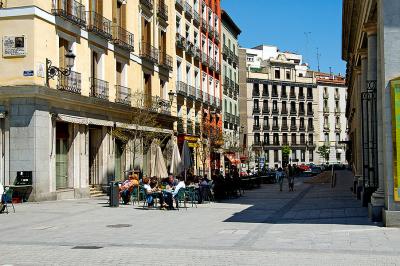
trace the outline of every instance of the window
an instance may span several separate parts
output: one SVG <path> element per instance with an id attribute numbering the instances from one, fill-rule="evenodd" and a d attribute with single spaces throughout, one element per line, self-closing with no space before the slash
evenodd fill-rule
<path id="1" fill-rule="evenodd" d="M 297 144 L 296 139 L 296 135 L 297 134 L 293 133 L 291 135 L 291 143 L 292 145 L 296 145 Z"/>
<path id="2" fill-rule="evenodd" d="M 272 95 L 273 97 L 277 97 L 278 96 L 277 85 L 272 85 Z"/>
<path id="3" fill-rule="evenodd" d="M 259 133 L 255 133 L 254 138 L 254 143 L 256 144 L 260 144 L 260 134 Z"/>
<path id="4" fill-rule="evenodd" d="M 263 96 L 267 96 L 268 98 L 269 93 L 268 88 L 268 84 L 263 84 L 263 93 L 262 91 L 263 95 Z"/>
<path id="5" fill-rule="evenodd" d="M 181 20 L 180 16 L 176 16 L 176 32 L 179 34 L 181 34 Z"/>
<path id="6" fill-rule="evenodd" d="M 313 150 L 309 150 L 309 160 L 311 163 L 314 159 L 314 157 Z"/>
<path id="7" fill-rule="evenodd" d="M 305 150 L 301 150 L 301 162 L 305 162 Z"/>
<path id="8" fill-rule="evenodd" d="M 275 79 L 280 79 L 280 69 L 278 68 L 276 69 L 275 70 Z"/>
<path id="9" fill-rule="evenodd" d="M 273 111 L 278 111 L 277 101 L 273 101 Z"/>
<path id="10" fill-rule="evenodd" d="M 282 127 L 287 127 L 287 117 L 283 117 L 282 120 Z"/>
<path id="11" fill-rule="evenodd" d="M 291 117 L 291 126 L 296 126 L 296 118 L 295 117 Z"/>
<path id="12" fill-rule="evenodd" d="M 255 96 L 259 96 L 259 84 L 257 83 L 253 83 L 253 95 Z"/>
<path id="13" fill-rule="evenodd" d="M 335 139 L 336 145 L 339 145 L 340 138 L 340 134 L 338 133 L 336 133 Z"/>
<path id="14" fill-rule="evenodd" d="M 278 150 L 274 150 L 274 161 L 275 163 L 279 162 L 279 155 Z"/>
<path id="15" fill-rule="evenodd" d="M 300 144 L 303 144 L 304 146 L 305 142 L 305 134 L 300 134 Z"/>
<path id="16" fill-rule="evenodd" d="M 299 77 L 303 77 L 303 73 L 299 73 Z"/>
<path id="17" fill-rule="evenodd" d="M 267 145 L 269 145 L 269 135 L 270 134 L 266 133 L 264 135 L 264 143 Z"/>
<path id="18" fill-rule="evenodd" d="M 313 142 L 313 134 L 309 134 L 308 137 L 308 142 L 311 144 L 313 144 L 314 140 Z"/>
<path id="19" fill-rule="evenodd" d="M 292 162 L 297 162 L 297 151 L 296 150 L 292 150 Z"/>
<path id="20" fill-rule="evenodd" d="M 295 97 L 295 88 L 296 87 L 292 86 L 290 88 L 290 97 Z"/>
<path id="21" fill-rule="evenodd" d="M 289 70 L 287 70 L 286 73 L 286 79 L 289 80 L 291 79 L 291 74 Z"/>
<path id="22" fill-rule="evenodd" d="M 278 117 L 273 117 L 273 127 L 278 127 Z"/>
<path id="23" fill-rule="evenodd" d="M 282 143 L 283 141 L 282 145 L 288 145 L 288 137 L 287 133 L 283 133 L 282 136 Z"/>
<path id="24" fill-rule="evenodd" d="M 300 128 L 304 128 L 305 127 L 304 118 L 300 118 Z"/>
<path id="25" fill-rule="evenodd" d="M 273 138 L 274 145 L 279 145 L 279 134 L 278 133 L 274 133 Z"/>
<path id="26" fill-rule="evenodd" d="M 329 134 L 327 133 L 324 134 L 324 139 L 325 145 L 329 145 Z"/>
<path id="27" fill-rule="evenodd" d="M 286 112 L 285 113 L 288 111 L 287 110 L 287 105 L 286 101 L 282 101 L 281 106 L 282 104 L 282 113 Z"/>
<path id="28" fill-rule="evenodd" d="M 256 116 L 254 118 L 254 124 L 255 126 L 259 126 L 259 118 L 260 117 Z"/>
<path id="29" fill-rule="evenodd" d="M 336 160 L 339 161 L 341 160 L 341 153 L 336 153 Z"/>
<path id="30" fill-rule="evenodd" d="M 254 109 L 259 109 L 259 100 L 258 99 L 254 99 Z"/>
<path id="31" fill-rule="evenodd" d="M 313 118 L 309 118 L 308 121 L 308 128 L 311 129 L 313 128 Z"/>
<path id="32" fill-rule="evenodd" d="M 267 116 L 265 116 L 263 120 L 263 125 L 266 127 L 268 127 L 269 124 L 269 120 Z"/>

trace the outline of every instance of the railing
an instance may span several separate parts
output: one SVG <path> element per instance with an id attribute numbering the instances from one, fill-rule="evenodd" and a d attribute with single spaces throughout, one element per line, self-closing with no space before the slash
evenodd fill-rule
<path id="1" fill-rule="evenodd" d="M 213 95 L 209 95 L 209 104 L 213 106 L 215 105 L 215 97 Z"/>
<path id="2" fill-rule="evenodd" d="M 299 131 L 300 131 L 304 132 L 306 129 L 304 125 L 300 125 L 299 127 Z"/>
<path id="3" fill-rule="evenodd" d="M 270 127 L 269 128 L 269 124 L 263 124 L 263 130 L 265 131 L 269 131 Z"/>
<path id="4" fill-rule="evenodd" d="M 258 131 L 260 130 L 260 125 L 253 125 L 253 130 Z"/>
<path id="5" fill-rule="evenodd" d="M 340 98 L 340 94 L 335 92 L 334 98 L 336 99 L 334 100 L 339 100 Z"/>
<path id="6" fill-rule="evenodd" d="M 252 97 L 255 98 L 256 98 L 260 97 L 260 93 L 259 90 L 255 89 L 253 89 L 252 93 Z"/>
<path id="7" fill-rule="evenodd" d="M 253 107 L 253 114 L 259 114 L 260 112 L 260 108 L 256 107 Z"/>
<path id="8" fill-rule="evenodd" d="M 215 34 L 213 27 L 210 25 L 209 24 L 208 30 L 209 38 L 212 39 L 214 38 Z"/>
<path id="9" fill-rule="evenodd" d="M 187 2 L 185 2 L 184 9 L 185 11 L 185 15 L 189 18 L 191 18 L 193 15 L 193 10 L 191 5 Z"/>
<path id="10" fill-rule="evenodd" d="M 144 42 L 141 42 L 140 51 L 140 57 L 144 59 L 146 59 L 154 63 L 157 63 L 158 61 L 159 56 L 159 52 L 157 48 L 154 47 L 148 43 Z"/>
<path id="11" fill-rule="evenodd" d="M 334 109 L 335 114 L 340 114 L 341 112 L 340 108 L 335 108 L 335 111 Z"/>
<path id="12" fill-rule="evenodd" d="M 307 98 L 308 100 L 312 100 L 313 98 L 313 94 L 307 94 Z"/>
<path id="13" fill-rule="evenodd" d="M 305 95 L 303 94 L 299 94 L 298 97 L 299 100 L 304 100 L 305 99 Z"/>
<path id="14" fill-rule="evenodd" d="M 309 116 L 313 116 L 314 114 L 313 110 L 307 110 L 307 115 Z"/>
<path id="15" fill-rule="evenodd" d="M 165 0 L 158 0 L 158 6 L 157 13 L 158 17 L 159 17 L 165 20 L 166 22 L 168 19 L 168 7 L 165 3 Z"/>
<path id="16" fill-rule="evenodd" d="M 178 133 L 182 134 L 184 133 L 184 129 L 183 122 L 182 118 L 178 118 L 177 125 L 177 129 Z"/>
<path id="17" fill-rule="evenodd" d="M 329 108 L 328 107 L 324 107 L 323 110 L 324 113 L 329 113 Z"/>
<path id="18" fill-rule="evenodd" d="M 299 115 L 304 116 L 305 114 L 305 110 L 303 109 L 299 109 Z"/>
<path id="19" fill-rule="evenodd" d="M 214 32 L 215 38 L 214 36 L 214 41 L 218 44 L 220 41 L 220 36 L 217 30 Z"/>
<path id="20" fill-rule="evenodd" d="M 160 51 L 159 54 L 160 54 L 159 59 L 159 65 L 166 68 L 170 71 L 174 70 L 173 69 L 173 58 L 167 54 L 163 51 Z"/>
<path id="21" fill-rule="evenodd" d="M 187 96 L 188 92 L 188 86 L 185 82 L 179 81 L 177 81 L 176 84 L 176 89 L 177 93 L 183 95 L 183 96 Z"/>
<path id="22" fill-rule="evenodd" d="M 308 147 L 313 148 L 311 147 L 316 147 L 316 143 L 312 141 L 307 141 L 306 144 Z"/>
<path id="23" fill-rule="evenodd" d="M 138 108 L 144 109 L 149 111 L 152 112 L 164 114 L 169 115 L 171 115 L 171 105 L 168 100 L 163 99 L 159 96 L 154 96 L 150 94 L 136 92 L 134 95 L 133 105 Z"/>
<path id="24" fill-rule="evenodd" d="M 109 83 L 106 81 L 91 77 L 89 80 L 91 85 L 90 90 L 90 96 L 102 99 L 107 99 L 108 101 L 109 95 Z"/>
<path id="25" fill-rule="evenodd" d="M 153 8 L 153 0 L 140 0 L 140 3 L 146 7 L 150 10 L 154 9 Z"/>
<path id="26" fill-rule="evenodd" d="M 330 98 L 329 97 L 329 94 L 326 92 L 323 93 L 323 98 L 326 99 Z"/>
<path id="27" fill-rule="evenodd" d="M 341 130 L 341 124 L 335 124 L 335 129 L 337 130 Z"/>
<path id="28" fill-rule="evenodd" d="M 275 92 L 273 91 L 271 95 L 272 98 L 278 98 L 279 96 L 278 97 L 278 92 L 277 91 Z"/>
<path id="29" fill-rule="evenodd" d="M 209 67 L 211 70 L 215 70 L 215 62 L 213 58 L 209 57 Z"/>
<path id="30" fill-rule="evenodd" d="M 197 88 L 196 91 L 196 100 L 197 100 L 201 102 L 203 99 L 203 95 L 201 90 Z"/>
<path id="31" fill-rule="evenodd" d="M 203 18 L 202 17 L 201 22 L 202 20 L 201 29 L 204 33 L 207 32 L 207 23 L 205 19 Z"/>
<path id="32" fill-rule="evenodd" d="M 195 122 L 195 135 L 199 136 L 200 134 L 201 126 L 200 128 L 200 123 L 199 122 Z"/>
<path id="33" fill-rule="evenodd" d="M 287 93 L 282 93 L 281 96 L 282 99 L 287 99 L 288 97 Z"/>
<path id="34" fill-rule="evenodd" d="M 54 8 L 52 10 L 53 15 L 62 17 L 74 23 L 83 27 L 86 26 L 85 6 L 80 3 L 76 1 L 66 0 L 61 0 L 57 1 L 58 5 Z"/>
<path id="35" fill-rule="evenodd" d="M 330 128 L 330 127 L 329 123 L 324 123 L 323 127 L 325 131 L 326 130 L 329 130 Z"/>
<path id="36" fill-rule="evenodd" d="M 194 44 L 187 40 L 186 42 L 185 49 L 186 55 L 188 55 L 193 56 L 194 54 L 194 48 L 193 50 Z"/>
<path id="37" fill-rule="evenodd" d="M 204 51 L 202 54 L 202 60 L 201 60 L 203 65 L 206 66 L 208 66 L 209 61 L 208 60 L 208 56 Z"/>
<path id="38" fill-rule="evenodd" d="M 231 55 L 229 48 L 225 45 L 223 45 L 223 51 L 222 49 L 223 57 L 224 55 L 227 59 L 231 59 L 230 55 Z"/>
<path id="39" fill-rule="evenodd" d="M 193 23 L 197 25 L 201 24 L 200 23 L 200 16 L 199 14 L 195 9 L 193 13 L 194 14 L 193 17 Z"/>
<path id="40" fill-rule="evenodd" d="M 237 66 L 239 61 L 239 57 L 232 52 L 233 64 L 235 66 Z"/>
<path id="41" fill-rule="evenodd" d="M 88 21 L 87 30 L 95 33 L 104 38 L 108 40 L 112 40 L 111 27 L 111 21 L 107 19 L 101 15 L 93 11 L 87 11 L 87 12 Z"/>
<path id="42" fill-rule="evenodd" d="M 203 103 L 208 104 L 209 104 L 209 94 L 207 92 L 203 91 Z"/>
<path id="43" fill-rule="evenodd" d="M 314 131 L 314 126 L 312 125 L 308 125 L 307 130 L 308 131 Z"/>
<path id="44" fill-rule="evenodd" d="M 296 115 L 297 114 L 296 109 L 292 109 L 291 107 L 290 114 L 292 115 Z"/>
<path id="45" fill-rule="evenodd" d="M 282 125 L 281 128 L 282 131 L 288 131 L 289 129 L 288 125 L 286 124 L 287 125 Z"/>
<path id="46" fill-rule="evenodd" d="M 119 103 L 129 105 L 131 105 L 131 92 L 130 88 L 119 85 L 115 85 L 116 91 L 116 102 Z"/>
<path id="47" fill-rule="evenodd" d="M 271 113 L 274 114 L 279 114 L 279 110 L 277 108 L 273 108 Z"/>
<path id="48" fill-rule="evenodd" d="M 295 93 L 290 93 L 290 97 L 289 95 L 290 99 L 296 99 L 296 97 Z"/>
<path id="49" fill-rule="evenodd" d="M 287 108 L 282 108 L 281 113 L 281 115 L 287 115 L 288 113 L 288 112 Z"/>
<path id="50" fill-rule="evenodd" d="M 269 108 L 264 106 L 263 105 L 262 114 L 267 115 L 269 114 Z"/>
<path id="51" fill-rule="evenodd" d="M 184 6 L 183 1 L 184 0 L 176 0 L 175 3 L 177 8 L 181 10 L 182 10 Z"/>
<path id="52" fill-rule="evenodd" d="M 273 125 L 272 128 L 273 131 L 279 131 L 279 126 L 277 125 Z"/>
<path id="53" fill-rule="evenodd" d="M 193 122 L 191 120 L 187 120 L 187 134 L 192 135 L 193 135 Z"/>
<path id="54" fill-rule="evenodd" d="M 217 62 L 215 62 L 215 72 L 219 74 L 220 72 L 220 64 Z"/>
<path id="55" fill-rule="evenodd" d="M 291 125 L 290 128 L 291 131 L 297 131 L 297 126 L 295 125 Z"/>
<path id="56" fill-rule="evenodd" d="M 61 75 L 58 76 L 58 80 L 57 89 L 59 90 L 66 91 L 78 94 L 81 94 L 81 73 L 71 71 L 69 76 Z M 64 69 L 61 70 L 64 71 Z"/>
<path id="57" fill-rule="evenodd" d="M 196 88 L 190 85 L 186 86 L 188 87 L 188 97 L 193 99 L 194 101 L 196 98 Z"/>
<path id="58" fill-rule="evenodd" d="M 177 33 L 176 34 L 176 46 L 181 49 L 185 49 L 186 47 L 186 40 L 181 34 Z"/>
<path id="59" fill-rule="evenodd" d="M 130 51 L 134 51 L 134 35 L 128 31 L 117 25 L 115 25 L 111 28 L 113 28 L 113 43 L 118 46 L 124 49 L 126 49 Z"/>

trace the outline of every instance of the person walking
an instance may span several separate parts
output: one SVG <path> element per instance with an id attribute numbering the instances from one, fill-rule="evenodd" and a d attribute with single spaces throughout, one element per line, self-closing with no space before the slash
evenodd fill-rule
<path id="1" fill-rule="evenodd" d="M 284 175 L 283 169 L 280 167 L 279 167 L 276 173 L 276 178 L 279 184 L 280 190 L 281 192 L 282 190 Z"/>
<path id="2" fill-rule="evenodd" d="M 289 192 L 292 191 L 294 191 L 294 179 L 295 177 L 293 169 L 291 165 L 289 163 L 288 168 L 288 176 L 287 174 L 288 180 Z"/>

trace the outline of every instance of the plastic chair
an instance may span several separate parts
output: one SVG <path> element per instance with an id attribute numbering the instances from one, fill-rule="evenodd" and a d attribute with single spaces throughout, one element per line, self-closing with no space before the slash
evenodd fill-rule
<path id="1" fill-rule="evenodd" d="M 5 206 L 5 210 L 7 214 L 9 213 L 8 206 L 8 202 L 10 202 L 12 206 L 13 210 L 14 214 L 15 213 L 15 209 L 14 205 L 12 201 L 13 190 L 11 188 L 7 187 L 4 189 L 3 200 Z"/>
<path id="2" fill-rule="evenodd" d="M 139 188 L 137 187 L 133 187 L 133 189 L 131 193 L 131 201 L 133 206 L 134 204 L 135 200 L 138 204 L 140 203 L 140 199 Z"/>
<path id="3" fill-rule="evenodd" d="M 196 189 L 194 187 L 190 187 L 186 189 L 187 195 L 190 201 L 191 201 L 192 206 L 192 208 L 194 204 L 197 209 L 197 207 L 196 201 L 198 201 L 198 197 Z"/>
<path id="4" fill-rule="evenodd" d="M 175 198 L 176 204 L 177 209 L 179 210 L 180 206 L 179 206 L 181 201 L 185 202 L 184 203 L 184 207 L 187 211 L 186 200 L 185 188 L 180 188 L 177 194 L 176 194 L 174 198 Z"/>

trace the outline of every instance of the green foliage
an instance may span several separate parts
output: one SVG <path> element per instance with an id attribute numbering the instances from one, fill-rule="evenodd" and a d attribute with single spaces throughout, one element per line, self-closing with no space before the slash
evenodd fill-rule
<path id="1" fill-rule="evenodd" d="M 330 147 L 326 145 L 324 145 L 319 147 L 318 148 L 317 153 L 323 158 L 324 158 L 327 163 L 329 159 L 330 150 Z"/>
<path id="2" fill-rule="evenodd" d="M 285 156 L 289 156 L 290 152 L 291 152 L 291 148 L 288 146 L 283 146 L 282 151 L 282 155 Z"/>

